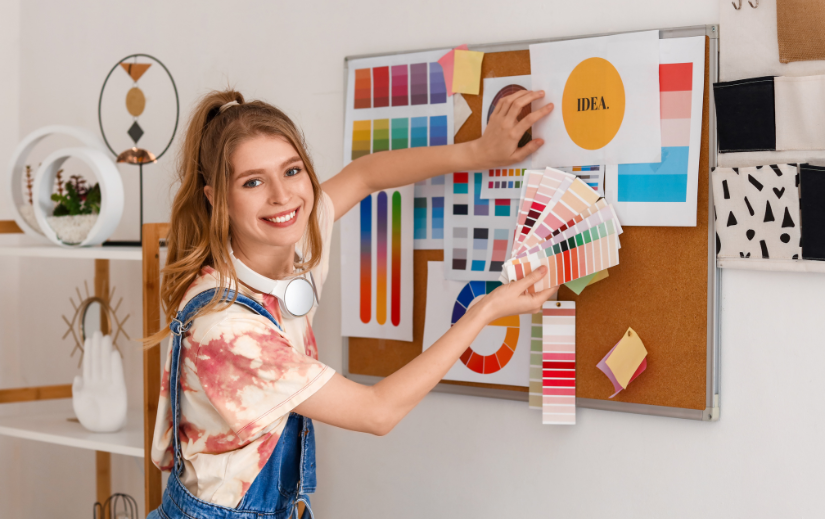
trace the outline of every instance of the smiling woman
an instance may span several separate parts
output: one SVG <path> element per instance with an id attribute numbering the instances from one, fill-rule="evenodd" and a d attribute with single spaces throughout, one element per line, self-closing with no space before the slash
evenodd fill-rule
<path id="1" fill-rule="evenodd" d="M 432 389 L 487 324 L 507 315 L 538 311 L 554 289 L 530 295 L 525 290 L 543 275 L 544 270 L 485 295 L 435 344 L 402 369 L 371 388 L 347 380 L 319 361 L 311 321 L 327 274 L 333 222 L 374 191 L 408 184 L 451 171 L 501 166 L 521 161 L 543 143 L 538 138 L 520 149 L 517 142 L 534 121 L 551 113 L 551 104 L 519 120 L 519 114 L 544 93 L 521 91 L 498 102 L 482 139 L 459 145 L 389 151 L 357 159 L 321 187 L 296 124 L 278 109 L 261 101 L 245 102 L 240 92 L 211 92 L 196 106 L 186 135 L 179 172 L 180 188 L 173 205 L 161 296 L 170 329 L 146 340 L 150 345 L 172 332 L 163 376 L 151 457 L 157 467 L 171 472 L 161 506 L 150 518 L 213 517 L 239 518 L 257 514 L 290 517 L 315 489 L 315 472 L 313 418 L 346 429 L 385 435 Z M 397 199 L 383 201 L 386 210 L 397 211 Z"/>

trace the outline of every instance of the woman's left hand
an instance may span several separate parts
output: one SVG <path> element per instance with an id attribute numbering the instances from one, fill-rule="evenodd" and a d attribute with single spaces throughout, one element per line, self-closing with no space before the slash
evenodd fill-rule
<path id="1" fill-rule="evenodd" d="M 497 103 L 482 137 L 473 142 L 476 148 L 477 155 L 486 167 L 504 166 L 520 162 L 544 144 L 544 140 L 535 138 L 519 149 L 518 144 L 525 132 L 529 130 L 534 123 L 546 116 L 553 110 L 554 106 L 551 102 L 519 120 L 520 115 L 524 108 L 533 102 L 544 97 L 544 91 L 526 91 L 522 90 L 503 98 Z"/>

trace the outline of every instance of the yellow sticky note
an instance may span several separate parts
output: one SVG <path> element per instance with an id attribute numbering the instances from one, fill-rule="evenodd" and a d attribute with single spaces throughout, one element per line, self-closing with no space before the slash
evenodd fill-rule
<path id="1" fill-rule="evenodd" d="M 622 339 L 612 352 L 606 363 L 613 373 L 618 383 L 625 389 L 636 370 L 647 355 L 647 351 L 638 335 L 632 328 L 628 328 Z"/>
<path id="2" fill-rule="evenodd" d="M 605 270 L 598 271 L 595 275 L 590 281 L 587 286 L 589 286 L 608 277 L 609 276 L 608 271 L 607 269 L 603 269 Z"/>
<path id="3" fill-rule="evenodd" d="M 475 51 L 461 50 L 458 49 L 454 51 L 454 60 L 453 83 L 452 89 L 454 93 L 459 93 L 475 95 L 479 94 L 481 78 L 481 67 L 484 53 Z"/>

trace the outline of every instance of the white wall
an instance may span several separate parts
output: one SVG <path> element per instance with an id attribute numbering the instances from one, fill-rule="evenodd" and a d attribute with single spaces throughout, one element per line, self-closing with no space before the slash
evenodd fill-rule
<path id="1" fill-rule="evenodd" d="M 823 485 L 822 404 L 825 386 L 818 368 L 825 360 L 821 319 L 825 275 L 727 272 L 723 276 L 723 389 L 721 422 L 713 424 L 582 410 L 575 428 L 542 427 L 538 415 L 521 403 L 439 394 L 430 395 L 388 436 L 379 438 L 318 426 L 319 491 L 313 500 L 319 517 L 471 517 L 533 516 L 576 517 L 814 516 L 816 495 Z M 346 55 L 612 31 L 713 23 L 719 19 L 716 0 L 669 1 L 655 0 L 527 1 L 505 4 L 491 0 L 393 3 L 366 0 L 313 2 L 129 2 L 28 0 L 19 4 L 5 0 L 0 15 L 4 59 L 19 60 L 19 78 L 1 86 L 0 101 L 19 98 L 19 122 L 10 123 L 3 103 L 0 135 L 12 139 L 45 124 L 66 123 L 96 131 L 96 101 L 105 73 L 123 56 L 140 51 L 160 57 L 175 75 L 185 115 L 199 94 L 231 83 L 252 98 L 261 97 L 286 109 L 305 129 L 318 170 L 327 178 L 341 167 L 343 112 L 342 64 Z M 14 273 L 3 287 L 3 301 L 19 301 L 21 337 L 0 346 L 26 352 L 2 372 L 17 371 L 26 384 L 66 382 L 75 374 L 59 315 L 71 310 L 68 301 L 74 286 L 92 278 L 91 262 L 65 262 L 57 272 L 50 259 L 3 267 Z M 0 484 L 1 517 L 87 516 L 94 497 L 93 458 L 90 452 L 27 442 L 2 442 L 0 450 L 16 449 L 19 465 L 0 466 L 0 482 L 13 481 L 13 491 Z M 338 247 L 336 232 L 331 275 L 315 325 L 322 360 L 341 370 Z M 168 219 L 172 155 L 146 170 L 147 222 Z M 112 283 L 126 296 L 130 335 L 140 336 L 140 265 L 112 262 Z M 114 490 L 130 492 L 142 503 L 142 473 L 132 459 L 115 456 Z M 140 403 L 140 355 L 134 349 L 126 360 L 132 403 Z M 13 336 L 9 320 L 1 316 L 4 336 Z M 21 36 L 19 48 L 4 29 Z M 7 154 L 13 145 L 0 141 L 0 150 Z"/>

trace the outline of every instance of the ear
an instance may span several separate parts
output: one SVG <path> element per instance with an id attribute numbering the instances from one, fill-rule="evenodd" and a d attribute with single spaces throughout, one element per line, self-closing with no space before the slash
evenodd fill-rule
<path id="1" fill-rule="evenodd" d="M 207 185 L 202 189 L 204 189 L 204 193 L 210 204 L 210 205 L 214 207 L 214 199 L 213 201 L 214 191 L 212 187 L 212 186 Z"/>

